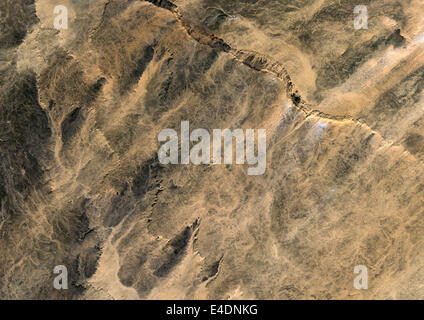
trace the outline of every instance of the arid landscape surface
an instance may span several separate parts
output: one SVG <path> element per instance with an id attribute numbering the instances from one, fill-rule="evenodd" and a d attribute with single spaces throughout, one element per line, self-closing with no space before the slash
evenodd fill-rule
<path id="1" fill-rule="evenodd" d="M 0 0 L 0 299 L 424 299 L 424 2 L 420 0 L 95 0 Z M 266 173 L 256 176 L 247 174 L 247 165 L 165 165 L 158 162 L 159 132 L 168 127 L 179 132 L 182 121 L 189 121 L 191 129 L 266 128 L 267 135 Z M 58 291 L 53 284 L 55 265 L 67 266 L 70 288 Z M 68 9 L 68 29 L 56 30 L 54 8 L 60 4 Z M 354 25 L 356 5 L 368 7 L 368 29 L 357 29 Z M 356 289 L 354 268 L 360 264 L 368 269 L 368 289 Z"/>

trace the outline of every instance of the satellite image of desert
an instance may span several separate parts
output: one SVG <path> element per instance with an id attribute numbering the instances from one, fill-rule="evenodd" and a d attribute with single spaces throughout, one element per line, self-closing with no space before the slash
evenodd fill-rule
<path id="1" fill-rule="evenodd" d="M 0 0 L 0 300 L 424 300 L 424 0 Z"/>

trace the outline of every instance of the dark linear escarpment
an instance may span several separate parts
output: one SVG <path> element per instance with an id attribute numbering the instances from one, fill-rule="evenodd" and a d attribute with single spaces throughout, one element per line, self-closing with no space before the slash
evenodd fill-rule
<path id="1" fill-rule="evenodd" d="M 195 26 L 185 19 L 179 10 L 178 6 L 168 0 L 145 0 L 157 6 L 171 11 L 187 32 L 193 39 L 200 43 L 222 52 L 230 54 L 235 60 L 239 61 L 250 68 L 256 71 L 269 73 L 281 80 L 286 86 L 286 95 L 291 99 L 293 107 L 305 114 L 306 118 L 313 116 L 326 120 L 335 121 L 350 121 L 366 128 L 373 135 L 377 135 L 389 144 L 381 134 L 373 129 L 366 123 L 360 119 L 347 115 L 332 115 L 313 108 L 302 96 L 285 67 L 270 57 L 266 55 L 249 50 L 239 50 L 232 47 L 222 39 L 202 28 L 198 26 Z M 402 39 L 401 43 L 405 43 Z"/>
<path id="2" fill-rule="evenodd" d="M 286 84 L 286 88 L 287 96 L 290 97 L 295 107 L 306 114 L 307 116 L 314 115 L 321 118 L 336 121 L 350 120 L 365 125 L 358 120 L 348 116 L 336 116 L 324 113 L 313 109 L 301 96 L 296 86 L 285 68 L 280 63 L 265 55 L 249 50 L 240 50 L 233 48 L 224 40 L 197 26 L 192 25 L 180 12 L 177 5 L 167 0 L 144 0 L 161 8 L 166 9 L 173 13 L 177 19 L 193 39 L 200 43 L 222 52 L 230 54 L 235 60 L 239 61 L 250 68 L 256 71 L 269 73 L 278 78 Z"/>

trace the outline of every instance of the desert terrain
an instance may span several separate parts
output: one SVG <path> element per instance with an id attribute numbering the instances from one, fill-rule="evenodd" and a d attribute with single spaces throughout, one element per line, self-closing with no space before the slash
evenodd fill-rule
<path id="1" fill-rule="evenodd" d="M 424 2 L 419 0 L 91 0 L 0 0 L 0 295 L 0 299 L 424 299 Z M 188 121 L 193 129 L 266 128 L 266 172 L 262 175 L 247 175 L 247 165 L 164 165 L 158 161 L 158 134 L 167 127 L 180 131 L 181 121 Z M 70 288 L 58 291 L 53 285 L 55 265 L 67 266 Z M 354 285 L 354 268 L 360 264 L 368 269 L 368 289 L 359 291 Z M 356 29 L 354 7 L 361 4 L 368 8 L 368 29 Z M 54 8 L 59 5 L 68 8 L 68 29 L 56 29 Z"/>

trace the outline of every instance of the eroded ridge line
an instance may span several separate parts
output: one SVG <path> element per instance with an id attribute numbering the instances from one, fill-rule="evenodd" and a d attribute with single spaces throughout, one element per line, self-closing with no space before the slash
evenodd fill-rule
<path id="1" fill-rule="evenodd" d="M 286 85 L 287 96 L 291 99 L 295 108 L 305 113 L 307 117 L 313 115 L 322 118 L 334 121 L 342 121 L 347 120 L 356 122 L 362 125 L 367 125 L 356 119 L 350 116 L 337 116 L 325 113 L 318 110 L 314 110 L 300 95 L 290 76 L 287 71 L 282 65 L 266 55 L 250 50 L 238 50 L 232 47 L 222 39 L 199 27 L 194 26 L 186 19 L 182 15 L 177 5 L 168 0 L 144 0 L 161 8 L 166 9 L 173 13 L 176 18 L 184 28 L 188 34 L 196 41 L 201 44 L 206 45 L 216 50 L 230 54 L 236 60 L 256 71 L 269 73 L 284 82 Z"/>
<path id="2" fill-rule="evenodd" d="M 168 0 L 140 0 L 152 3 L 158 7 L 168 10 L 173 13 L 177 20 L 186 31 L 189 36 L 199 43 L 210 47 L 217 50 L 231 55 L 233 59 L 242 63 L 252 69 L 259 72 L 264 72 L 272 75 L 286 84 L 286 95 L 291 99 L 293 108 L 305 114 L 305 120 L 310 117 L 316 117 L 326 121 L 341 122 L 351 122 L 363 127 L 371 133 L 369 134 L 379 137 L 384 145 L 390 147 L 394 145 L 398 145 L 407 153 L 412 157 L 422 163 L 422 161 L 407 150 L 403 145 L 388 141 L 378 132 L 374 130 L 367 124 L 360 120 L 349 115 L 338 116 L 329 114 L 313 108 L 310 104 L 303 99 L 285 67 L 270 57 L 254 51 L 248 50 L 238 50 L 232 47 L 222 39 L 216 36 L 203 28 L 192 25 L 181 13 L 177 5 Z"/>

